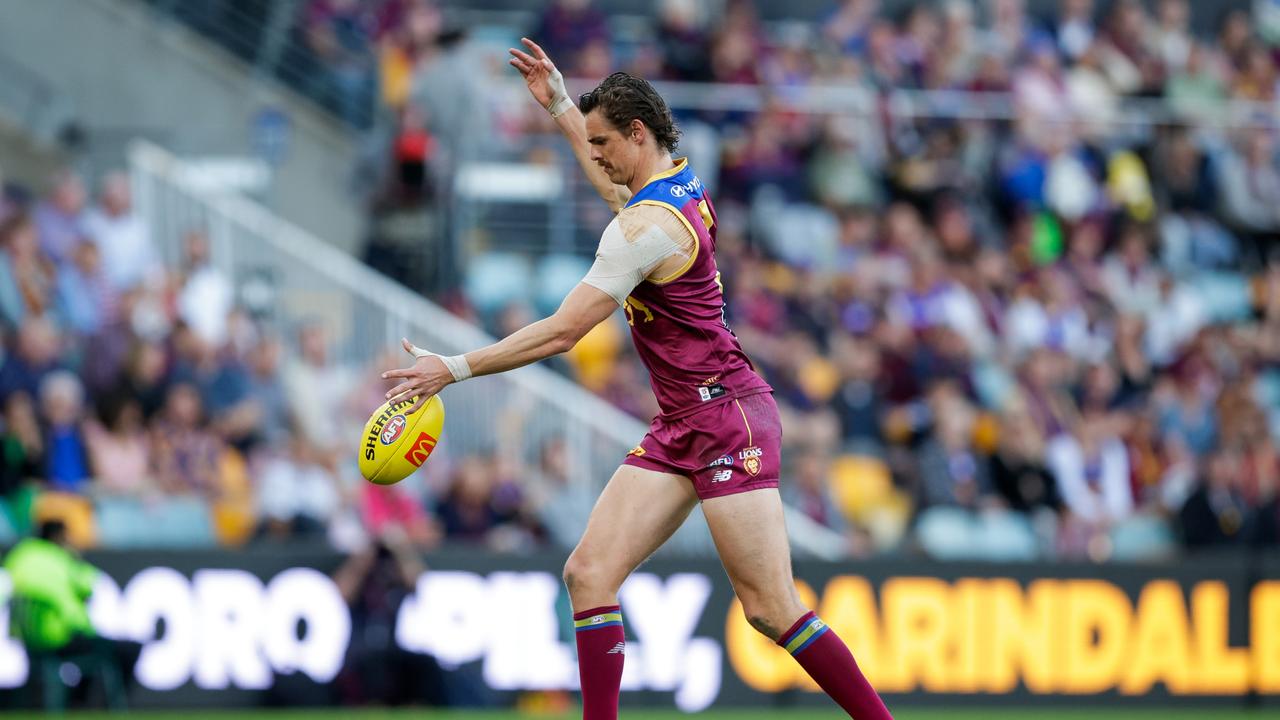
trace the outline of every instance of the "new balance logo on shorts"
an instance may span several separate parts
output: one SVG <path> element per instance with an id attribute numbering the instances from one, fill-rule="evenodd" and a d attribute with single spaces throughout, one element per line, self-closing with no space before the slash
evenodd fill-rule
<path id="1" fill-rule="evenodd" d="M 619 642 L 610 650 L 605 654 L 625 654 L 625 642 Z"/>
<path id="2" fill-rule="evenodd" d="M 711 482 L 716 483 L 725 482 L 731 479 L 733 471 L 730 469 L 722 469 L 714 473 Z"/>

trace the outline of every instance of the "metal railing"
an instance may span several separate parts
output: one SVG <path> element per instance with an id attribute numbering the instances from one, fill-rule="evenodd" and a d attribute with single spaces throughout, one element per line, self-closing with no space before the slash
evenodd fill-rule
<path id="1" fill-rule="evenodd" d="M 148 222 L 170 266 L 179 265 L 180 237 L 194 228 L 208 233 L 213 263 L 239 285 L 268 282 L 281 324 L 307 317 L 321 317 L 334 341 L 335 360 L 372 373 L 377 358 L 398 349 L 401 336 L 442 353 L 462 353 L 494 342 L 492 337 L 245 198 L 203 189 L 187 164 L 154 145 L 139 141 L 129 149 L 135 200 L 140 216 Z M 445 390 L 448 421 L 438 451 L 455 459 L 472 454 L 511 452 L 530 464 L 543 441 L 559 436 L 566 441 L 573 481 L 592 493 L 602 487 L 628 451 L 644 436 L 645 425 L 546 367 L 532 366 L 504 374 L 474 379 Z M 710 552 L 711 544 L 704 523 L 695 517 L 668 546 L 668 553 L 699 554 Z M 359 427 L 352 431 L 353 462 Z"/>
<path id="2" fill-rule="evenodd" d="M 376 359 L 398 349 L 401 336 L 442 353 L 461 353 L 492 343 L 494 338 L 246 198 L 211 190 L 201 184 L 194 168 L 156 145 L 141 141 L 132 144 L 129 155 L 136 208 L 159 242 L 165 259 L 171 267 L 180 265 L 180 238 L 194 228 L 209 235 L 212 262 L 238 285 L 267 282 L 280 325 L 306 317 L 322 318 L 333 338 L 336 361 L 374 373 Z M 540 444 L 554 437 L 564 438 L 570 459 L 571 481 L 590 493 L 600 490 L 628 451 L 644 436 L 646 426 L 568 379 L 537 365 L 500 375 L 478 378 L 446 389 L 447 421 L 438 451 L 454 458 L 497 451 L 512 453 L 531 463 Z M 786 510 L 796 550 L 803 555 L 829 559 L 843 557 L 844 539 L 790 508 Z M 698 509 L 663 549 L 664 554 L 709 555 L 715 548 Z M 358 428 L 352 429 L 352 458 L 354 462 Z"/>

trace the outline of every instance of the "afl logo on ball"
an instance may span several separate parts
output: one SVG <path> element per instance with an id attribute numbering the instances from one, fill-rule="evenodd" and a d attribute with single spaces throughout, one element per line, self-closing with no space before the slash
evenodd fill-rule
<path id="1" fill-rule="evenodd" d="M 380 435 L 380 440 L 383 445 L 391 445 L 399 438 L 407 424 L 406 418 L 402 415 L 396 415 L 389 420 L 385 428 Z"/>

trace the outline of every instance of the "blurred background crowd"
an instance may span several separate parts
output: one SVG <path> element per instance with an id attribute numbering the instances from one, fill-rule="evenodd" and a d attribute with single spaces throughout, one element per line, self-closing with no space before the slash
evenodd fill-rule
<path id="1" fill-rule="evenodd" d="M 953 0 L 909 4 L 846 0 L 800 21 L 763 22 L 750 1 L 661 0 L 623 24 L 588 0 L 557 0 L 511 24 L 475 30 L 429 0 L 311 0 L 301 4 L 289 48 L 312 69 L 292 82 L 343 118 L 366 142 L 359 191 L 373 218 L 366 260 L 500 336 L 551 310 L 584 269 L 609 213 L 578 180 L 551 122 L 504 65 L 503 51 L 525 33 L 541 43 L 578 91 L 617 68 L 666 82 L 693 166 L 710 189 L 720 217 L 717 250 L 732 328 L 776 392 L 786 420 L 783 495 L 812 522 L 842 536 L 851 556 L 897 553 L 988 559 L 1159 557 L 1204 547 L 1280 545 L 1280 180 L 1275 123 L 1280 66 L 1280 2 L 1227 3 L 1207 22 L 1194 23 L 1190 0 L 1061 0 L 1036 13 L 1021 0 Z M 190 227 L 179 267 L 161 263 L 150 229 L 131 214 L 128 180 L 108 174 L 90 201 L 83 178 L 66 171 L 43 194 L 7 187 L 0 231 L 0 311 L 6 338 L 1 368 L 3 533 L 24 533 L 37 516 L 67 517 L 84 542 L 104 545 L 267 542 L 323 537 L 344 550 L 391 530 L 424 547 L 455 540 L 508 549 L 571 544 L 591 503 L 556 437 L 526 456 L 508 451 L 435 460 L 409 485 L 384 490 L 360 481 L 347 443 L 384 391 L 374 372 L 403 362 L 392 355 L 367 368 L 330 357 L 323 323 L 267 323 L 239 302 L 236 282 L 209 264 L 206 228 Z M 537 229 L 482 233 L 458 217 L 453 177 L 466 162 L 521 162 L 563 174 L 574 241 L 550 254 Z M 619 315 L 554 366 L 643 421 L 657 409 Z M 432 243 L 454 247 L 457 283 L 423 279 L 378 229 L 414 211 L 440 216 Z M 764 89 L 760 105 L 707 102 L 708 84 Z M 815 100 L 844 93 L 867 112 L 831 112 Z M 210 20 L 194 6 L 176 9 L 197 27 Z"/>

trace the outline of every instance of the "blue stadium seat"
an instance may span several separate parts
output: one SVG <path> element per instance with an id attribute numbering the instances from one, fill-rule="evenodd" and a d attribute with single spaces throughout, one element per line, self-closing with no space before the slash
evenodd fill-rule
<path id="1" fill-rule="evenodd" d="M 588 259 L 573 255 L 549 255 L 538 263 L 536 271 L 536 285 L 534 289 L 534 299 L 535 307 L 542 315 L 549 315 L 557 309 L 565 297 L 587 273 L 592 263 Z"/>
<path id="2" fill-rule="evenodd" d="M 528 281 L 531 271 L 529 261 L 523 256 L 507 253 L 484 253 L 471 260 L 467 272 L 465 286 L 466 294 L 478 311 L 486 315 L 494 313 L 514 301 L 528 301 L 530 297 L 530 285 Z"/>

